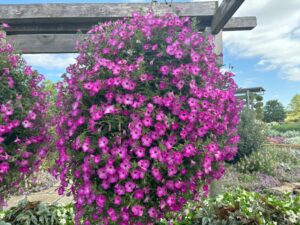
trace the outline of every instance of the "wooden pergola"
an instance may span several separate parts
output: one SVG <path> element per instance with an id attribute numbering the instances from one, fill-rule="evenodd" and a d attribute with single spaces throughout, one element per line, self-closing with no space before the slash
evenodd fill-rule
<path id="1" fill-rule="evenodd" d="M 250 102 L 254 100 L 252 99 L 250 99 L 254 96 L 261 95 L 259 96 L 263 95 L 266 90 L 262 87 L 252 87 L 250 88 L 241 88 L 237 89 L 235 93 L 236 97 L 240 99 L 244 99 L 246 102 L 246 106 L 249 108 L 251 104 L 251 106 L 253 109 L 253 104 Z"/>
<path id="2" fill-rule="evenodd" d="M 223 0 L 219 7 L 217 1 L 174 3 L 170 6 L 163 3 L 157 3 L 153 4 L 145 3 L 103 3 L 89 4 L 85 3 L 79 4 L 0 4 L 0 22 L 4 22 L 9 24 L 10 28 L 6 29 L 6 33 L 8 41 L 13 41 L 17 49 L 21 50 L 25 53 L 35 54 L 44 53 L 71 53 L 75 52 L 75 45 L 76 41 L 80 36 L 78 32 L 86 33 L 92 25 L 102 21 L 119 19 L 125 17 L 130 17 L 133 12 L 151 6 L 155 13 L 160 14 L 167 12 L 174 12 L 177 8 L 181 9 L 178 15 L 183 16 L 197 17 L 199 31 L 204 31 L 209 32 L 215 35 L 216 49 L 217 54 L 222 53 L 222 31 L 228 31 L 251 30 L 257 25 L 256 17 L 232 17 L 245 0 Z"/>

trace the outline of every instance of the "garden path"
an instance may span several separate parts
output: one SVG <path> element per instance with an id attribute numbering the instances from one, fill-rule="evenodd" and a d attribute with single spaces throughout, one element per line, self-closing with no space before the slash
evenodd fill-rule
<path id="1" fill-rule="evenodd" d="M 7 206 L 3 208 L 6 209 L 8 209 L 17 205 L 19 201 L 27 197 L 28 200 L 31 201 L 40 201 L 44 203 L 50 204 L 54 204 L 55 203 L 59 205 L 65 205 L 71 203 L 73 200 L 72 196 L 64 196 L 66 195 L 61 196 L 57 194 L 57 189 L 59 185 L 58 183 L 52 187 L 48 189 L 43 190 L 38 192 L 31 193 L 26 196 L 24 195 L 12 196 L 9 200 Z"/>

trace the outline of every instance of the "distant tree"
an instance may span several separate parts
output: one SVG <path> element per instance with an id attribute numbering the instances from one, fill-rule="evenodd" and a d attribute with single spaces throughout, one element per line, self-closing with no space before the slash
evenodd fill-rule
<path id="1" fill-rule="evenodd" d="M 289 111 L 287 115 L 286 121 L 299 121 L 300 119 L 300 94 L 296 94 L 292 99 L 290 104 L 289 105 L 290 110 Z"/>
<path id="2" fill-rule="evenodd" d="M 269 123 L 270 122 L 279 122 L 284 121 L 286 114 L 284 108 L 284 106 L 277 100 L 269 100 L 271 101 L 267 101 L 265 106 L 263 110 L 264 117 L 264 121 Z"/>

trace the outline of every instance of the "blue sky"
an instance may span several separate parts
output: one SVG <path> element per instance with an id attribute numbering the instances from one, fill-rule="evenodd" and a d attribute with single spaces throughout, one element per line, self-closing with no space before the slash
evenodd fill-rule
<path id="1" fill-rule="evenodd" d="M 286 107 L 294 94 L 300 94 L 300 0 L 289 0 L 288 2 L 280 0 L 247 0 L 241 7 L 234 16 L 256 16 L 258 20 L 258 26 L 252 31 L 223 32 L 224 62 L 224 70 L 228 69 L 229 65 L 233 66 L 233 70 L 236 74 L 236 81 L 240 87 L 250 87 L 261 86 L 266 89 L 264 96 L 264 100 L 279 99 Z M 52 55 L 47 54 L 45 55 L 25 55 L 27 62 L 37 69 L 49 79 L 55 81 L 59 80 L 59 76 L 65 71 L 66 66 L 74 61 L 74 55 L 70 54 Z M 146 2 L 142 0 L 109 0 L 103 1 L 91 0 L 87 1 L 77 0 L 1 0 L 0 4 L 19 4 L 42 3 L 77 3 L 114 2 Z"/>

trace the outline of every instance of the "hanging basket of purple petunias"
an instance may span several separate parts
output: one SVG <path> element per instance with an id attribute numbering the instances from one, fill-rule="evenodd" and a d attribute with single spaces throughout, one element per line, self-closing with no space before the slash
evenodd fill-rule
<path id="1" fill-rule="evenodd" d="M 181 210 L 183 205 L 189 200 L 196 199 L 208 193 L 210 183 L 215 179 L 219 179 L 224 172 L 223 161 L 231 159 L 236 153 L 238 114 L 240 108 L 234 96 L 236 85 L 232 78 L 233 74 L 228 72 L 222 74 L 216 63 L 216 56 L 213 52 L 213 38 L 193 30 L 193 25 L 189 18 L 182 18 L 169 14 L 157 17 L 150 13 L 144 14 L 134 13 L 132 18 L 96 25 L 90 31 L 87 40 L 79 44 L 77 62 L 69 67 L 63 81 L 59 86 L 57 105 L 60 112 L 56 119 L 56 131 L 59 138 L 56 143 L 59 156 L 54 172 L 60 176 L 61 182 L 60 193 L 64 192 L 70 180 L 76 203 L 76 224 L 96 224 L 153 224 L 168 212 Z"/>
<path id="2" fill-rule="evenodd" d="M 4 200 L 12 193 L 17 190 L 20 191 L 27 177 L 39 168 L 40 164 L 47 154 L 46 142 L 49 138 L 45 120 L 48 107 L 47 100 L 47 94 L 39 83 L 43 80 L 43 77 L 26 65 L 24 60 L 14 50 L 11 44 L 7 43 L 4 36 L 0 30 L 0 206 L 4 204 Z"/>

